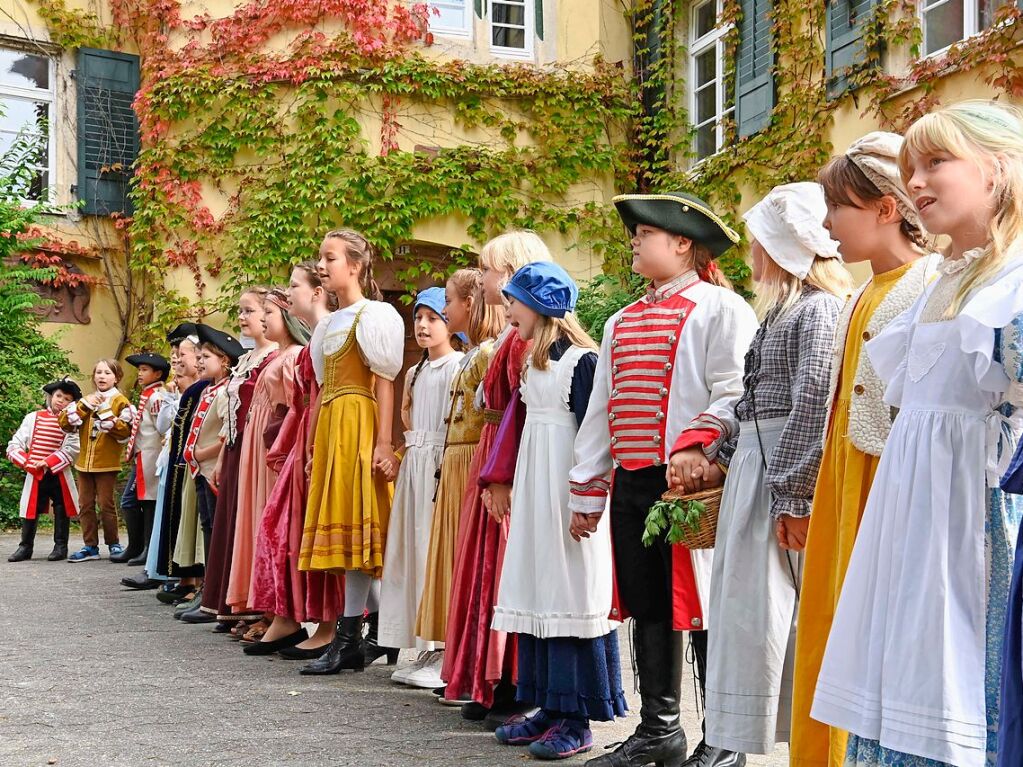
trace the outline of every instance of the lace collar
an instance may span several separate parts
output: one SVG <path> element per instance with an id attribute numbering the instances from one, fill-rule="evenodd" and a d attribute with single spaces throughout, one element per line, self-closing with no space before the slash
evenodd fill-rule
<path id="1" fill-rule="evenodd" d="M 974 248 L 964 252 L 960 258 L 952 259 L 946 257 L 939 263 L 938 268 L 939 272 L 944 275 L 955 275 L 967 268 L 973 262 L 977 260 L 986 254 L 987 248 Z"/>

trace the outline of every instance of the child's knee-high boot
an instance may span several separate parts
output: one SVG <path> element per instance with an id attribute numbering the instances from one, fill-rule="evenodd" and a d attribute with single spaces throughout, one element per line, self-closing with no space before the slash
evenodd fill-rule
<path id="1" fill-rule="evenodd" d="M 37 526 L 37 519 L 22 519 L 20 544 L 16 550 L 8 559 L 9 562 L 18 562 L 31 559 L 32 555 Z"/>
<path id="2" fill-rule="evenodd" d="M 70 526 L 70 520 L 62 509 L 58 508 L 54 510 L 54 545 L 53 549 L 46 559 L 49 561 L 56 561 L 65 560 L 68 555 L 68 546 Z"/>

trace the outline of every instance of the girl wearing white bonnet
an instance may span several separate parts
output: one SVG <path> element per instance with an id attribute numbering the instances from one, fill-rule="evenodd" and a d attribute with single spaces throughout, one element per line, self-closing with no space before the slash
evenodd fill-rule
<path id="1" fill-rule="evenodd" d="M 744 216 L 751 243 L 761 325 L 745 358 L 744 392 L 735 409 L 741 430 L 721 450 L 717 461 L 729 467 L 721 503 L 711 584 L 706 713 L 706 741 L 709 746 L 736 752 L 768 754 L 778 742 L 789 741 L 793 655 L 804 546 L 822 448 L 834 332 L 842 305 L 850 292 L 851 280 L 823 223 L 827 211 L 822 188 L 817 183 L 801 182 L 776 187 Z"/>
<path id="2" fill-rule="evenodd" d="M 917 214 L 903 186 L 897 164 L 903 138 L 893 133 L 871 132 L 853 143 L 846 153 L 831 160 L 818 175 L 829 208 L 824 223 L 846 263 L 870 263 L 872 277 L 857 290 L 840 315 L 836 333 L 827 403 L 830 414 L 807 540 L 794 677 L 790 758 L 792 767 L 840 767 L 845 761 L 847 734 L 810 718 L 814 692 L 835 610 L 870 487 L 891 427 L 892 410 L 883 400 L 884 388 L 865 351 L 865 344 L 914 303 L 935 273 L 938 256 L 922 257 L 924 238 Z"/>

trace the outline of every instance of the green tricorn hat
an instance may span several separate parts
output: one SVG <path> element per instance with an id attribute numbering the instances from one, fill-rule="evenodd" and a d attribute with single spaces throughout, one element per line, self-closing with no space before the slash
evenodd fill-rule
<path id="1" fill-rule="evenodd" d="M 657 194 L 625 194 L 614 197 L 612 201 L 628 230 L 634 234 L 638 225 L 644 224 L 692 239 L 708 248 L 716 258 L 740 241 L 740 236 L 723 222 L 710 208 L 706 202 L 694 196 L 676 191 Z"/>

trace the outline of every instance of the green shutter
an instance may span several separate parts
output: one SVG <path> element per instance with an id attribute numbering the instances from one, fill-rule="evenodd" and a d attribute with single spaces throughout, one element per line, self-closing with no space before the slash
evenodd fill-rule
<path id="1" fill-rule="evenodd" d="M 474 7 L 475 13 L 477 17 L 482 19 L 484 15 L 484 5 L 483 0 L 475 0 Z"/>
<path id="2" fill-rule="evenodd" d="M 535 32 L 538 39 L 542 41 L 544 38 L 544 31 L 543 4 L 542 0 L 534 0 L 535 20 Z"/>
<path id="3" fill-rule="evenodd" d="M 774 58 L 771 48 L 771 0 L 741 0 L 742 16 L 736 68 L 736 120 L 739 138 L 750 136 L 768 125 L 775 101 Z"/>
<path id="4" fill-rule="evenodd" d="M 77 84 L 78 198 L 84 201 L 83 214 L 108 215 L 115 212 L 132 213 L 128 194 L 132 171 L 139 149 L 138 121 L 132 103 L 140 85 L 139 56 L 104 50 L 81 48 L 78 53 L 78 62 L 75 76 Z"/>
<path id="5" fill-rule="evenodd" d="M 830 0 L 827 5 L 826 22 L 826 71 L 828 96 L 832 98 L 839 96 L 849 88 L 850 84 L 847 76 L 850 72 L 863 67 L 867 62 L 863 45 L 864 28 L 871 17 L 876 0 Z"/>

